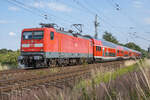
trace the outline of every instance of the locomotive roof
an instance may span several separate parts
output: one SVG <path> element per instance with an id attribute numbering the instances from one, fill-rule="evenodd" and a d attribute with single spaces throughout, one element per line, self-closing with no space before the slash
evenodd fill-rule
<path id="1" fill-rule="evenodd" d="M 82 35 L 78 33 L 73 33 L 66 31 L 56 30 L 56 32 L 57 32 L 68 35 L 73 36 L 75 36 L 81 38 L 88 39 L 90 39 L 93 38 L 87 35 Z"/>

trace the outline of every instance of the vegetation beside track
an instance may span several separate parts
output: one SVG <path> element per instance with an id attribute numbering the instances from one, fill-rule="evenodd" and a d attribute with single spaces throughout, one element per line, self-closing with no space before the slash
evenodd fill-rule
<path id="1" fill-rule="evenodd" d="M 150 98 L 150 60 L 144 60 L 140 61 L 135 64 L 119 69 L 113 72 L 102 73 L 97 71 L 94 71 L 95 74 L 92 75 L 91 79 L 81 81 L 75 88 L 75 91 L 81 93 L 80 97 L 84 100 L 86 99 L 87 100 L 116 100 L 120 99 L 125 100 L 149 100 Z"/>
<path id="2" fill-rule="evenodd" d="M 25 97 L 26 99 L 31 97 L 36 99 L 37 100 L 50 100 L 48 99 L 57 100 L 149 100 L 150 96 L 150 60 L 140 60 L 142 61 L 137 61 L 133 63 L 133 61 L 129 62 L 128 66 L 124 67 L 120 67 L 118 70 L 114 65 L 114 70 L 108 68 L 107 66 L 95 67 L 95 69 L 92 69 L 90 78 L 89 79 L 83 80 L 79 81 L 81 82 L 75 81 L 78 83 L 73 87 L 63 87 L 63 86 L 56 83 L 56 87 L 50 87 L 50 88 L 42 86 L 41 90 L 37 91 L 32 90 L 30 91 L 31 95 L 24 95 L 23 98 Z M 67 82 L 63 85 L 70 86 L 69 83 L 71 84 L 71 81 L 68 82 L 70 83 Z M 43 74 L 45 73 L 40 72 L 36 74 L 44 75 Z M 53 71 L 58 71 L 56 70 L 52 70 L 53 73 Z"/>
<path id="3" fill-rule="evenodd" d="M 4 49 L 0 49 L 0 68 L 1 70 L 4 69 L 16 68 L 18 63 L 17 62 L 18 57 L 20 54 L 20 52 L 19 51 L 15 51 Z"/>
<path id="4" fill-rule="evenodd" d="M 95 85 L 96 83 L 96 85 L 101 83 L 102 82 L 106 83 L 110 81 L 110 80 L 114 80 L 118 77 L 123 75 L 129 72 L 135 71 L 135 70 L 139 69 L 138 65 L 136 62 L 135 64 L 125 67 L 115 70 L 117 71 L 114 71 L 110 72 L 112 71 L 104 73 L 98 70 L 93 70 L 92 72 L 93 74 L 91 79 L 81 81 L 77 86 L 77 88 L 81 88 L 89 86 L 91 86 L 93 83 L 93 81 Z"/>
<path id="5" fill-rule="evenodd" d="M 102 73 L 100 69 L 93 70 L 91 78 L 86 80 L 83 80 L 75 86 L 75 88 L 71 89 L 59 90 L 61 91 L 57 90 L 52 92 L 47 89 L 44 88 L 43 91 L 48 95 L 42 97 L 40 93 L 37 94 L 35 93 L 37 99 L 41 99 L 47 100 L 51 98 L 53 98 L 56 100 L 149 100 L 150 98 L 150 60 L 141 60 L 143 61 L 138 61 L 138 62 L 132 65 L 115 70 L 109 71 Z"/>

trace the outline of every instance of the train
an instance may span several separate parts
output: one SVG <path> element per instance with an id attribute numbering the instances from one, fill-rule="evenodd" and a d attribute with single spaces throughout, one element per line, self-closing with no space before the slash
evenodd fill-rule
<path id="1" fill-rule="evenodd" d="M 127 59 L 140 58 L 141 56 L 141 52 L 119 45 L 106 41 L 102 39 L 96 39 L 89 35 L 82 35 L 78 33 L 74 33 L 71 31 L 66 31 L 62 28 L 55 28 L 53 25 L 49 24 L 45 24 L 38 28 L 27 28 L 22 30 L 21 39 L 21 46 L 20 48 L 21 54 L 18 58 L 18 61 L 20 68 L 36 68 L 45 67 L 62 66 L 73 65 L 85 63 L 85 62 L 90 63 L 108 61 L 118 60 Z"/>

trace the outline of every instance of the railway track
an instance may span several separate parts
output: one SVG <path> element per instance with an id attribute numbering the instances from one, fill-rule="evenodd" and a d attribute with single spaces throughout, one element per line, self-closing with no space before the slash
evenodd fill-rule
<path id="1" fill-rule="evenodd" d="M 3 72 L 2 70 L 0 74 L 1 78 L 0 76 L 0 84 L 1 84 L 3 83 L 1 81 L 6 80 L 4 81 L 8 80 L 10 81 L 11 80 L 17 80 L 21 78 L 22 76 L 22 78 L 27 77 L 35 76 L 36 74 L 36 76 L 40 74 L 40 75 L 43 74 L 49 73 L 53 74 L 54 73 L 58 73 L 58 72 L 70 69 L 73 69 L 77 67 L 73 66 L 71 66 L 67 67 L 55 67 L 49 68 L 35 69 L 26 69 L 28 70 L 21 69 L 9 70 L 11 71 L 7 70 Z"/>
<path id="2" fill-rule="evenodd" d="M 26 88 L 24 87 L 34 86 L 39 84 L 46 83 L 50 81 L 54 81 L 59 79 L 63 79 L 67 77 L 73 76 L 81 73 L 85 73 L 89 71 L 88 68 L 82 68 L 80 69 L 68 70 L 60 73 L 54 74 L 49 74 L 40 76 L 40 75 L 28 77 L 17 79 L 19 80 L 13 80 L 9 81 L 7 80 L 3 83 L 4 82 L 0 82 L 4 84 L 2 86 L 1 84 L 0 91 L 2 91 L 7 92 L 11 90 L 13 86 L 13 89 Z"/>
<path id="3" fill-rule="evenodd" d="M 22 89 L 27 88 L 29 88 L 41 85 L 46 85 L 44 86 L 50 85 L 52 86 L 56 84 L 69 82 L 69 80 L 72 80 L 83 77 L 89 77 L 91 72 L 91 69 L 96 68 L 100 68 L 100 66 L 113 68 L 122 66 L 124 63 L 124 61 L 117 61 L 113 62 L 101 63 L 85 65 L 80 65 L 73 67 L 68 67 L 60 68 L 60 71 L 56 72 L 57 73 L 52 73 L 48 71 L 50 69 L 38 69 L 37 72 L 42 70 L 42 71 L 46 73 L 39 74 L 35 74 L 36 72 L 36 70 L 24 70 L 21 72 L 18 73 L 27 73 L 25 74 L 21 74 L 18 76 L 6 79 L 0 79 L 0 95 L 3 95 L 3 93 L 8 93 L 12 91 L 13 90 L 17 90 L 22 91 Z M 16 71 L 16 72 L 12 72 L 12 76 L 14 74 L 19 75 L 15 73 L 19 70 Z M 7 72 L 2 74 L 2 75 L 6 75 L 9 71 L 5 71 Z"/>
<path id="4" fill-rule="evenodd" d="M 67 70 L 71 68 L 75 68 L 77 66 L 69 66 L 67 67 L 55 67 L 49 68 L 35 69 L 26 69 L 28 70 L 22 69 L 16 69 L 8 70 L 0 71 L 0 77 L 1 75 L 0 80 L 0 81 L 3 80 L 9 79 L 13 79 L 17 77 L 24 76 L 22 77 L 30 75 L 35 75 L 39 73 L 39 74 L 42 73 L 50 72 L 50 73 L 54 70 L 60 71 L 65 70 Z M 83 66 L 81 65 L 76 65 L 79 66 Z M 100 63 L 103 64 L 104 66 L 104 63 Z M 105 64 L 106 66 L 106 63 Z"/>

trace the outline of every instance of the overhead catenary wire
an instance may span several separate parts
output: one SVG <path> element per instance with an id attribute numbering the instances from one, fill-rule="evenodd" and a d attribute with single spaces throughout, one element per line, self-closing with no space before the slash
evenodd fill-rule
<path id="1" fill-rule="evenodd" d="M 14 4 L 15 5 L 16 5 L 21 8 L 22 8 L 27 11 L 31 13 L 34 13 L 39 16 L 44 17 L 45 14 L 55 17 L 56 18 L 58 18 L 58 20 L 63 21 L 66 25 L 66 23 L 70 23 L 71 22 L 72 24 L 72 21 L 66 20 L 63 18 L 59 18 L 59 17 L 54 15 L 54 16 L 49 13 L 47 14 L 47 12 L 43 10 L 32 7 L 29 7 L 31 6 L 23 3 L 24 2 L 19 3 L 18 4 L 18 0 L 6 0 Z M 80 7 L 90 14 L 94 15 L 97 14 L 98 12 L 101 13 L 98 8 L 96 11 L 95 9 L 97 8 L 95 7 L 91 7 L 91 9 L 88 9 L 90 8 L 84 5 L 84 4 L 79 1 L 75 0 L 73 0 L 74 3 L 75 1 L 77 5 L 80 5 Z M 109 22 L 110 21 L 105 20 L 105 17 L 100 17 L 98 13 L 98 16 L 101 20 L 101 21 L 105 21 L 103 22 L 110 27 L 112 29 L 118 32 L 121 31 L 114 28 L 116 27 Z M 17 2 L 13 2 L 16 1 L 17 1 Z M 123 33 L 122 31 L 121 33 Z"/>
<path id="2" fill-rule="evenodd" d="M 11 4 L 24 10 L 28 12 L 33 14 L 33 13 L 41 17 L 45 17 L 41 14 L 37 13 L 32 10 L 28 8 L 17 4 L 11 0 L 4 0 Z"/>
<path id="3" fill-rule="evenodd" d="M 118 11 L 121 12 L 121 14 L 123 14 L 124 16 L 126 16 L 129 21 L 132 22 L 133 25 L 141 29 L 142 31 L 144 27 L 143 27 L 140 25 L 140 26 L 138 26 L 139 24 L 137 24 L 137 22 L 131 17 L 126 14 L 125 12 L 120 8 L 120 5 L 113 0 L 106 0 L 111 2 L 110 5 L 112 5 L 112 7 L 115 7 L 116 8 L 116 7 L 119 7 L 119 10 Z M 138 38 L 142 40 L 143 40 L 148 42 L 150 42 L 150 40 L 149 39 L 147 39 L 141 36 L 141 34 L 139 34 L 139 33 L 136 32 L 136 34 L 135 33 L 133 34 L 135 36 L 135 38 Z M 137 35 L 138 33 L 139 35 Z M 142 32 L 145 33 L 145 32 Z M 139 35 L 140 35 L 140 36 Z"/>
<path id="4" fill-rule="evenodd" d="M 66 15 L 71 18 L 75 20 L 77 22 L 78 22 L 82 23 L 83 21 L 83 20 L 79 18 L 72 15 L 65 13 L 67 14 L 63 14 Z M 61 0 L 55 0 L 55 2 L 58 2 L 59 4 L 59 2 L 63 4 L 65 3 Z M 38 1 L 43 2 L 41 0 Z M 51 0 L 47 0 L 50 1 L 51 3 Z M 71 6 L 72 6 L 72 5 L 71 4 Z M 78 9 L 78 8 L 77 7 L 77 9 Z M 80 10 L 81 10 L 81 9 L 80 8 Z"/>
<path id="5" fill-rule="evenodd" d="M 123 11 L 124 10 L 120 8 L 120 4 L 115 2 L 114 0 L 106 0 L 111 2 L 110 6 L 111 4 L 111 6 L 117 8 L 115 7 L 119 7 L 119 11 L 122 15 L 126 16 L 127 19 L 135 26 L 137 26 L 137 27 L 142 29 L 143 31 L 142 27 L 143 28 L 140 24 L 136 23 L 138 22 L 133 19 L 135 18 L 133 18 L 127 14 L 127 13 Z M 138 26 L 139 24 L 141 26 Z"/>
<path id="6" fill-rule="evenodd" d="M 32 13 L 36 13 L 39 15 L 37 16 L 42 16 L 44 19 L 45 15 L 50 15 L 51 17 L 58 18 L 56 19 L 60 21 L 58 22 L 64 22 L 61 24 L 66 24 L 70 25 L 70 23 L 74 23 L 70 21 L 62 18 L 49 13 L 43 10 L 36 8 L 33 7 L 29 5 L 25 4 L 22 2 L 15 0 L 7 0 L 8 2 L 20 8 L 24 9 L 24 10 L 29 12 Z"/>
<path id="7" fill-rule="evenodd" d="M 41 10 L 35 8 L 28 5 L 26 5 L 23 3 L 16 0 L 12 0 L 16 2 L 16 3 L 20 3 L 18 4 L 23 5 L 24 8 L 28 8 L 30 11 L 33 10 L 38 10 L 36 11 L 41 12 Z M 79 2 L 78 2 L 75 0 L 77 3 L 78 5 L 79 3 L 81 7 L 82 6 L 84 5 L 82 4 Z M 65 22 L 70 22 L 67 20 L 65 20 Z M 51 15 L 52 16 L 56 17 L 57 16 Z M 32 11 L 32 12 L 36 13 L 33 11 Z M 44 15 L 46 14 L 41 14 Z M 85 6 L 84 8 L 86 8 Z M 92 12 L 91 10 L 90 12 Z M 46 13 L 45 11 L 44 13 Z M 93 11 L 93 13 L 94 13 L 94 12 Z M 42 15 L 42 17 L 43 17 L 43 16 Z M 110 25 L 110 24 L 109 23 L 109 25 Z"/>
<path id="8" fill-rule="evenodd" d="M 114 26 L 109 22 L 107 20 L 108 20 L 107 16 L 104 16 L 104 15 L 105 14 L 100 14 L 102 15 L 105 17 L 100 17 L 99 14 L 100 13 L 102 12 L 97 9 L 96 8 L 96 7 L 91 6 L 91 7 L 90 11 L 88 8 L 87 12 L 90 14 L 94 14 L 92 15 L 97 14 L 98 16 L 98 18 L 102 21 L 100 22 L 104 21 L 105 25 L 107 22 L 107 26 L 110 26 L 114 31 L 119 32 L 119 31 L 121 32 L 119 33 L 124 33 L 120 31 L 120 30 L 116 30 Z M 75 3 L 82 8 L 85 9 L 88 7 L 84 6 L 84 4 L 76 0 L 72 0 L 76 2 Z M 86 3 L 87 6 L 87 2 L 89 1 L 84 2 Z M 104 18 L 107 18 L 107 19 L 106 21 Z M 90 4 L 91 4 L 91 3 L 90 2 Z M 79 4 L 80 4 L 81 5 L 79 5 Z M 88 6 L 89 6 L 89 5 L 88 4 Z M 95 8 L 95 9 L 94 10 L 94 8 Z M 96 11 L 98 12 L 95 12 Z"/>

